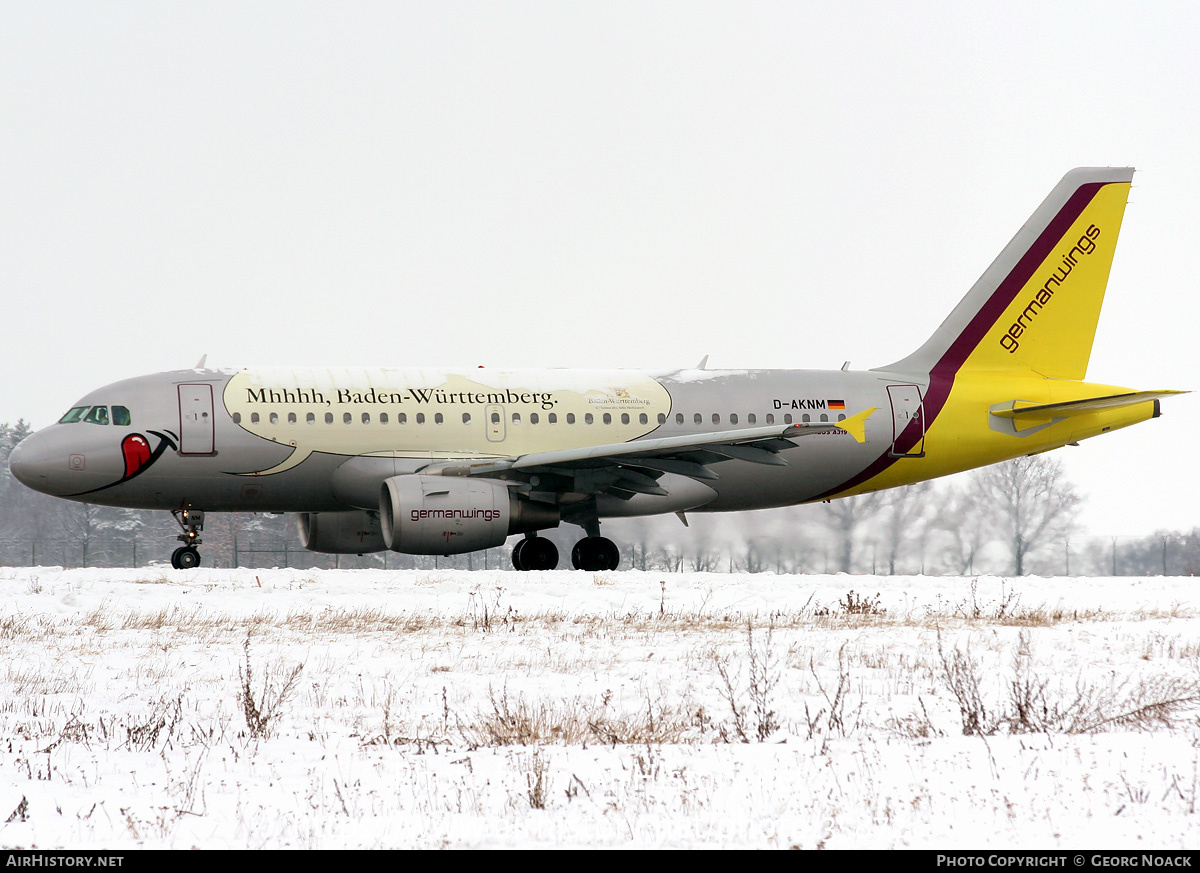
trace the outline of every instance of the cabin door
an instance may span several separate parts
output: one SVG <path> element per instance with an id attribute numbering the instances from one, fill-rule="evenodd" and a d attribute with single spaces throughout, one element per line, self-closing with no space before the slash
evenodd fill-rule
<path id="1" fill-rule="evenodd" d="M 208 455 L 214 453 L 214 422 L 212 385 L 204 383 L 182 384 L 177 385 L 180 416 L 180 454 Z"/>
<path id="2" fill-rule="evenodd" d="M 891 457 L 924 457 L 924 445 L 925 425 L 922 399 L 919 387 L 915 384 L 887 385 L 893 419 L 893 441 L 890 452 Z M 903 448 L 906 444 L 912 446 L 906 450 Z M 901 439 L 907 432 L 907 437 Z"/>

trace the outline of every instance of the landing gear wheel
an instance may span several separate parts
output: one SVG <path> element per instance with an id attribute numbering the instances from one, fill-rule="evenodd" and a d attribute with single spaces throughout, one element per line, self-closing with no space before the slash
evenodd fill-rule
<path id="1" fill-rule="evenodd" d="M 572 550 L 572 564 L 576 569 L 588 571 L 603 571 L 614 570 L 618 567 L 620 560 L 619 549 L 612 541 L 604 537 L 596 536 L 583 538 L 575 544 Z"/>
<path id="2" fill-rule="evenodd" d="M 193 547 L 180 547 L 173 552 L 171 560 L 172 567 L 176 569 L 190 569 L 199 566 L 201 562 L 201 558 L 197 549 Z"/>
<path id="3" fill-rule="evenodd" d="M 558 550 L 551 540 L 541 537 L 533 537 L 520 540 L 513 549 L 512 560 L 514 568 L 521 571 L 540 570 L 552 570 L 556 568 L 559 560 Z"/>

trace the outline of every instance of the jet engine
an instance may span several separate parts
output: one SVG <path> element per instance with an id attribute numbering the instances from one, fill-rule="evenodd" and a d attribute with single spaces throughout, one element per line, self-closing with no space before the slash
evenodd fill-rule
<path id="1" fill-rule="evenodd" d="M 300 542 L 307 550 L 332 554 L 359 554 L 382 551 L 387 548 L 381 531 L 379 517 L 374 513 L 363 511 L 297 513 L 297 525 Z"/>
<path id="2" fill-rule="evenodd" d="M 464 553 L 502 545 L 510 534 L 534 531 L 557 526 L 560 518 L 558 507 L 532 501 L 512 493 L 506 485 L 493 480 L 407 474 L 386 479 L 382 484 L 380 500 L 380 521 L 383 541 L 387 548 L 403 553 L 445 555 Z"/>

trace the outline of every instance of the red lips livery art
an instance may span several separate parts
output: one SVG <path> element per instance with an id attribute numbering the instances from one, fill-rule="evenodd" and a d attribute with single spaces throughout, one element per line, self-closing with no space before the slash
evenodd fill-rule
<path id="1" fill-rule="evenodd" d="M 148 441 L 141 434 L 132 434 L 125 437 L 121 445 L 124 458 L 124 471 L 123 480 L 128 479 L 144 467 L 151 458 L 151 451 Z"/>

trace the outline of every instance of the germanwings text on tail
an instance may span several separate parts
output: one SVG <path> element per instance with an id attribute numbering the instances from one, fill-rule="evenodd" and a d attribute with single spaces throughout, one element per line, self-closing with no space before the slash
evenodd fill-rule
<path id="1" fill-rule="evenodd" d="M 516 534 L 512 563 L 520 571 L 556 568 L 558 548 L 539 532 L 566 522 L 583 529 L 570 562 L 583 571 L 616 569 L 620 551 L 599 531 L 603 519 L 673 513 L 739 511 L 834 499 L 912 483 L 1063 446 L 1158 416 L 1160 399 L 1177 391 L 1144 391 L 1083 381 L 1134 171 L 1127 168 L 1083 168 L 1069 171 L 928 340 L 903 360 L 867 371 L 685 369 L 672 372 L 399 368 L 305 368 L 191 369 L 138 377 L 104 386 L 79 399 L 60 421 L 28 437 L 10 455 L 10 470 L 27 487 L 80 502 L 172 511 L 182 530 L 172 562 L 177 569 L 197 566 L 206 511 L 293 512 L 306 548 L 327 553 L 399 552 L 446 555 L 495 547 Z"/>

